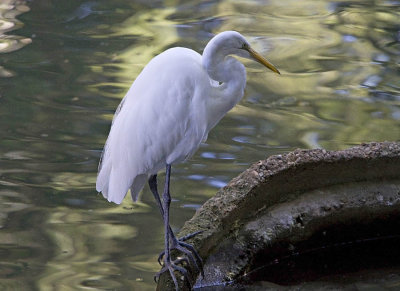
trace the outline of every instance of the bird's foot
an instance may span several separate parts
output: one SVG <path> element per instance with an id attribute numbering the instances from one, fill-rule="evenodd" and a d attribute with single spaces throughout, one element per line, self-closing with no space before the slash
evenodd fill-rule
<path id="1" fill-rule="evenodd" d="M 180 238 L 178 238 L 178 241 L 185 241 L 196 236 L 197 235 L 203 232 L 203 230 L 199 230 L 199 231 L 194 232 Z"/>
<path id="2" fill-rule="evenodd" d="M 179 258 L 174 261 L 168 260 L 164 261 L 164 265 L 163 267 L 154 277 L 155 282 L 157 282 L 161 274 L 165 273 L 163 272 L 169 271 L 171 277 L 174 283 L 176 291 L 179 291 L 179 287 L 177 279 L 175 275 L 175 271 L 176 271 L 182 274 L 185 280 L 189 285 L 191 291 L 192 289 L 192 285 L 189 276 L 188 271 L 183 267 L 177 265 L 183 262 L 184 262 L 188 264 L 188 259 L 186 258 Z"/>
<path id="3" fill-rule="evenodd" d="M 173 236 L 171 239 L 171 245 L 170 250 L 174 249 L 179 251 L 187 256 L 188 259 L 179 259 L 173 262 L 176 263 L 180 263 L 184 261 L 185 262 L 189 265 L 189 260 L 196 269 L 197 271 L 201 273 L 202 277 L 204 277 L 203 262 L 199 254 L 198 253 L 192 245 L 185 242 L 183 242 L 187 240 L 202 232 L 203 231 L 198 231 L 191 234 L 190 234 L 178 239 Z M 158 261 L 161 266 L 162 264 L 161 262 L 163 258 L 164 257 L 165 251 L 164 251 L 159 254 Z"/>

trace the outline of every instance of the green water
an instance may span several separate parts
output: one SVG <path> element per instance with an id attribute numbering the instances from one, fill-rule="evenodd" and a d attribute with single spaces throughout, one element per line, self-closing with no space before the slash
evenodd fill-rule
<path id="1" fill-rule="evenodd" d="M 189 161 L 173 168 L 172 192 L 174 199 L 171 207 L 173 228 L 177 231 L 202 203 L 230 180 L 254 162 L 274 154 L 282 154 L 298 147 L 311 148 L 342 149 L 362 142 L 392 140 L 400 140 L 400 1 L 316 1 L 312 0 L 230 1 L 47 1 L 2 0 L 0 4 L 0 290 L 154 290 L 153 274 L 160 269 L 155 259 L 163 247 L 163 227 L 156 205 L 146 188 L 139 204 L 133 205 L 128 197 L 120 207 L 109 203 L 96 193 L 94 185 L 99 157 L 108 132 L 113 112 L 138 73 L 153 56 L 172 46 L 185 46 L 201 52 L 209 39 L 217 32 L 235 29 L 245 35 L 256 50 L 267 57 L 281 70 L 282 76 L 272 74 L 257 64 L 245 61 L 248 73 L 248 83 L 244 99 L 219 124 L 209 135 L 209 139 Z"/>

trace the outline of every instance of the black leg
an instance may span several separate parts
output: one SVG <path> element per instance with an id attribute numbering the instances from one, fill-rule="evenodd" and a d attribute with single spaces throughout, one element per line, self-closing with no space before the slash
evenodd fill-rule
<path id="1" fill-rule="evenodd" d="M 150 176 L 150 177 L 148 181 L 150 189 L 156 201 L 160 211 L 161 215 L 163 218 L 164 220 L 164 212 L 163 207 L 157 188 L 157 175 L 158 174 Z"/>
<path id="2" fill-rule="evenodd" d="M 166 174 L 164 190 L 163 195 L 163 212 L 165 236 L 165 246 L 164 265 L 169 271 L 171 278 L 172 278 L 176 288 L 176 291 L 179 291 L 179 286 L 175 274 L 175 270 L 179 271 L 189 281 L 187 277 L 187 271 L 182 267 L 176 265 L 171 261 L 170 252 L 170 239 L 173 234 L 171 229 L 169 225 L 169 211 L 171 199 L 169 188 L 170 186 L 170 181 L 171 165 L 167 164 L 166 169 Z"/>
<path id="3" fill-rule="evenodd" d="M 171 199 L 169 188 L 170 184 L 171 165 L 166 165 L 166 175 L 163 196 L 163 201 L 161 201 L 157 188 L 157 175 L 151 175 L 148 181 L 149 186 L 158 206 L 164 222 L 165 234 L 165 250 L 159 255 L 158 260 L 161 265 L 162 258 L 164 262 L 164 266 L 160 272 L 156 274 L 155 279 L 159 277 L 160 274 L 168 270 L 173 280 L 177 291 L 178 289 L 178 283 L 174 273 L 175 270 L 180 272 L 185 278 L 190 285 L 190 281 L 186 269 L 175 264 L 185 262 L 188 264 L 190 260 L 197 270 L 201 272 L 202 276 L 204 276 L 202 260 L 192 245 L 182 242 L 202 232 L 200 231 L 193 233 L 195 234 L 190 234 L 180 239 L 176 238 L 169 224 L 169 210 Z M 172 249 L 176 249 L 187 255 L 187 258 L 183 258 L 172 261 L 170 251 Z"/>
<path id="4" fill-rule="evenodd" d="M 174 248 L 178 249 L 187 255 L 189 259 L 196 268 L 201 272 L 202 276 L 204 276 L 202 265 L 202 261 L 199 255 L 191 245 L 184 243 L 184 241 L 189 239 L 193 237 L 202 232 L 203 231 L 198 231 L 178 239 L 175 236 L 170 226 L 169 229 L 173 246 L 169 249 Z M 163 219 L 164 219 L 164 211 L 162 203 L 158 192 L 157 179 L 157 174 L 150 176 L 148 181 L 150 189 L 156 201 Z M 163 255 L 164 257 L 165 252 L 163 252 L 158 256 L 158 261 L 161 266 L 161 262 Z"/>
<path id="5" fill-rule="evenodd" d="M 167 165 L 166 168 L 166 173 L 164 189 L 163 196 L 163 214 L 162 212 L 164 222 L 165 240 L 165 256 L 167 261 L 171 260 L 170 259 L 170 254 L 169 243 L 171 231 L 169 224 L 169 210 L 171 199 L 169 190 L 170 182 L 170 177 L 171 165 Z M 173 274 L 170 275 L 173 276 Z"/>

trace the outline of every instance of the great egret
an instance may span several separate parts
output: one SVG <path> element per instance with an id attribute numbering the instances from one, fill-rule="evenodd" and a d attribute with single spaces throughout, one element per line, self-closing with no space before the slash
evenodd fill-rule
<path id="1" fill-rule="evenodd" d="M 240 33 L 233 31 L 225 31 L 212 38 L 206 46 L 202 55 L 190 49 L 178 47 L 169 49 L 153 58 L 135 80 L 116 111 L 99 166 L 96 188 L 108 201 L 120 204 L 130 188 L 132 200 L 136 201 L 140 192 L 147 180 L 163 217 L 165 232 L 165 251 L 160 255 L 159 260 L 163 259 L 164 267 L 155 277 L 168 270 L 178 291 L 178 285 L 174 271 L 179 271 L 186 277 L 187 271 L 170 258 L 170 249 L 177 249 L 187 255 L 188 259 L 183 259 L 202 270 L 202 261 L 192 246 L 175 237 L 169 225 L 169 208 L 171 199 L 169 188 L 171 165 L 186 160 L 194 154 L 201 142 L 206 140 L 209 132 L 227 112 L 239 102 L 243 95 L 246 82 L 246 72 L 243 64 L 230 55 L 234 55 L 255 60 L 278 74 L 278 70 L 257 52 L 252 49 L 247 41 Z M 157 173 L 166 166 L 165 184 L 161 202 L 157 187 Z"/>

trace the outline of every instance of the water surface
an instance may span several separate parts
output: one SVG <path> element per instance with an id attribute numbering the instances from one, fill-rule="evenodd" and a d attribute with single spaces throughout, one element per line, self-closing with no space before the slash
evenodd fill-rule
<path id="1" fill-rule="evenodd" d="M 146 188 L 139 204 L 133 205 L 128 197 L 120 207 L 109 203 L 94 190 L 98 160 L 107 135 L 114 110 L 136 76 L 151 58 L 169 47 L 178 46 L 189 47 L 201 53 L 208 40 L 217 32 L 234 29 L 245 35 L 256 50 L 269 58 L 281 71 L 281 76 L 270 73 L 258 64 L 244 60 L 248 73 L 248 84 L 244 98 L 219 124 L 209 135 L 209 139 L 189 161 L 173 168 L 172 191 L 174 198 L 171 208 L 173 229 L 178 230 L 203 202 L 252 163 L 274 154 L 281 154 L 297 148 L 312 148 L 341 149 L 363 142 L 400 139 L 400 83 L 399 79 L 400 45 L 400 2 L 396 1 L 176 1 L 37 1 L 5 0 L 0 5 L 0 290 L 105 290 L 154 290 L 153 274 L 159 269 L 156 259 L 163 246 L 163 229 L 156 205 Z"/>

